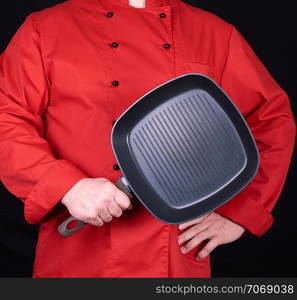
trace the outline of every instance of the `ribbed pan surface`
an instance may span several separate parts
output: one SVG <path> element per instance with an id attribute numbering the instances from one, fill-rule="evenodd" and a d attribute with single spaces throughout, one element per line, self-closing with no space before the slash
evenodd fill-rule
<path id="1" fill-rule="evenodd" d="M 202 90 L 192 90 L 170 100 L 156 111 L 151 113 L 132 130 L 129 140 L 133 154 L 138 165 L 149 182 L 153 186 L 163 200 L 173 206 L 177 207 L 188 206 L 209 196 L 225 186 L 243 170 L 246 162 L 246 154 L 238 134 L 229 118 L 223 110 L 211 96 Z"/>

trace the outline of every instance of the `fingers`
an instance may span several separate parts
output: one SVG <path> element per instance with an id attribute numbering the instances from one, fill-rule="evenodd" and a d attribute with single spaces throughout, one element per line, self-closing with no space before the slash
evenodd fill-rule
<path id="1" fill-rule="evenodd" d="M 181 248 L 181 252 L 184 254 L 188 253 L 190 251 L 200 244 L 201 242 L 210 238 L 210 235 L 208 231 L 206 229 L 198 234 L 184 245 Z"/>
<path id="2" fill-rule="evenodd" d="M 112 217 L 107 208 L 103 209 L 102 209 L 100 213 L 100 217 L 102 220 L 102 221 L 107 223 L 111 221 L 112 219 Z"/>
<path id="3" fill-rule="evenodd" d="M 183 224 L 179 225 L 179 229 L 182 230 L 183 230 L 191 226 L 202 222 L 208 215 L 209 214 L 205 215 L 199 218 Z"/>
<path id="4" fill-rule="evenodd" d="M 207 228 L 207 224 L 206 224 L 202 222 L 191 227 L 179 235 L 178 240 L 178 244 L 180 245 L 188 241 L 201 232 Z"/>
<path id="5" fill-rule="evenodd" d="M 132 206 L 128 197 L 128 196 L 118 189 L 114 192 L 114 199 L 110 201 L 109 200 L 108 206 L 102 208 L 97 212 L 99 216 L 95 219 L 92 219 L 89 223 L 95 226 L 101 226 L 105 223 L 111 222 L 113 217 L 117 217 L 117 218 L 121 216 L 124 210 L 128 209 L 132 209 Z"/>
<path id="6" fill-rule="evenodd" d="M 111 216 L 115 217 L 119 217 L 121 216 L 123 212 L 119 205 L 118 205 L 116 201 L 112 201 L 114 202 L 111 202 L 108 208 L 108 210 Z"/>
<path id="7" fill-rule="evenodd" d="M 104 224 L 102 220 L 98 215 L 96 218 L 89 221 L 88 223 L 89 223 L 95 226 L 99 227 L 103 225 Z"/>
<path id="8" fill-rule="evenodd" d="M 133 208 L 129 198 L 127 195 L 118 189 L 117 189 L 115 193 L 114 198 L 116 202 L 123 211 L 127 209 L 131 209 Z"/>
<path id="9" fill-rule="evenodd" d="M 196 258 L 198 260 L 203 260 L 205 258 L 220 244 L 218 239 L 214 238 L 207 243 L 197 255 Z"/>

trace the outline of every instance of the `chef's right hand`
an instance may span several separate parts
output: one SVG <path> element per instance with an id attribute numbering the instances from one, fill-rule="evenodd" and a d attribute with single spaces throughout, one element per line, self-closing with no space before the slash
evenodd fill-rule
<path id="1" fill-rule="evenodd" d="M 120 217 L 125 209 L 133 209 L 130 200 L 126 194 L 120 190 L 110 181 L 104 178 L 84 178 L 78 182 L 66 193 L 61 201 L 67 208 L 70 214 L 74 217 L 86 223 L 89 223 L 96 226 L 102 226 L 106 222 L 110 222 L 113 217 Z"/>

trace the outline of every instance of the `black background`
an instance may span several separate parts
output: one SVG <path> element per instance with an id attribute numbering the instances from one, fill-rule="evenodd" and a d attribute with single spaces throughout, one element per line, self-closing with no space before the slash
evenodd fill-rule
<path id="1" fill-rule="evenodd" d="M 290 0 L 276 1 L 261 0 L 256 1 L 220 0 L 186 0 L 191 4 L 197 6 L 214 13 L 236 26 L 253 47 L 257 54 L 276 80 L 289 95 L 295 116 L 297 112 L 296 108 L 297 88 L 296 77 L 297 69 L 296 58 L 297 50 L 296 43 L 297 37 L 296 30 L 297 26 L 294 2 Z M 214 251 L 212 257 L 212 271 L 214 277 L 297 277 L 297 252 L 296 241 L 297 237 L 296 214 L 297 203 L 296 190 L 297 180 L 296 151 L 282 195 L 273 212 L 275 221 L 272 229 L 261 238 L 248 236 L 231 244 L 221 246 Z M 38 227 L 26 224 L 23 215 L 23 207 L 21 202 L 0 186 L 0 277 L 20 277 L 31 276 Z M 4 50 L 13 35 L 30 12 L 42 9 L 64 1 L 50 0 L 2 0 L 0 6 L 0 53 Z"/>

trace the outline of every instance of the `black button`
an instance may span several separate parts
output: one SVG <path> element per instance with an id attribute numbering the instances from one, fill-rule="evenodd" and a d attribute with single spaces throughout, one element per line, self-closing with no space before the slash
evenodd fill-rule
<path id="1" fill-rule="evenodd" d="M 118 164 L 114 164 L 113 167 L 114 170 L 119 170 L 120 169 Z"/>
<path id="2" fill-rule="evenodd" d="M 159 14 L 160 18 L 165 18 L 166 16 L 166 14 L 165 13 L 161 13 Z"/>
<path id="3" fill-rule="evenodd" d="M 113 86 L 118 86 L 119 85 L 119 81 L 115 80 L 113 81 L 112 82 Z"/>
<path id="4" fill-rule="evenodd" d="M 170 48 L 170 44 L 165 44 L 162 46 L 166 49 L 169 49 Z"/>
<path id="5" fill-rule="evenodd" d="M 113 16 L 113 12 L 109 12 L 105 15 L 110 18 L 111 17 Z"/>
<path id="6" fill-rule="evenodd" d="M 118 45 L 118 43 L 114 42 L 110 45 L 114 48 L 116 48 Z"/>
<path id="7" fill-rule="evenodd" d="M 113 126 L 116 122 L 116 120 L 115 120 L 112 122 Z"/>

